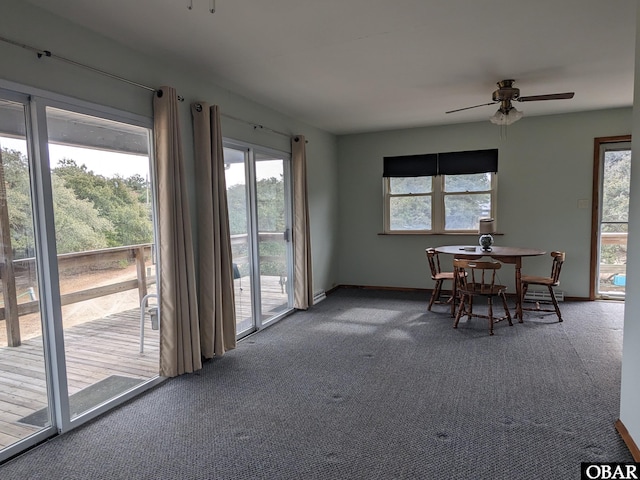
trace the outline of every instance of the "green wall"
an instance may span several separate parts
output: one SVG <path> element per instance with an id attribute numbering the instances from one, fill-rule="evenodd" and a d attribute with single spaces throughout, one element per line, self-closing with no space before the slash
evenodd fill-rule
<path id="1" fill-rule="evenodd" d="M 307 162 L 312 244 L 314 291 L 326 290 L 337 282 L 337 220 L 338 202 L 337 179 L 337 141 L 335 136 L 286 116 L 208 82 L 206 74 L 189 65 L 167 63 L 161 57 L 155 58 L 140 54 L 131 49 L 23 2 L 15 0 L 0 0 L 0 31 L 2 36 L 105 71 L 154 88 L 166 85 L 173 86 L 185 100 L 181 105 L 181 126 L 187 173 L 191 194 L 192 216 L 195 224 L 194 204 L 195 200 L 193 154 L 190 103 L 196 101 L 220 105 L 222 113 L 243 119 L 281 132 L 306 135 L 307 141 Z M 0 56 L 2 63 L 0 74 L 0 88 L 14 84 L 33 87 L 141 115 L 152 117 L 152 92 L 101 75 L 51 58 L 38 58 L 34 52 L 0 41 Z M 290 152 L 289 140 L 282 136 L 255 129 L 249 125 L 223 117 L 222 128 L 223 136 Z"/>
<path id="2" fill-rule="evenodd" d="M 594 137 L 631 134 L 632 108 L 619 109 L 540 117 L 527 117 L 508 127 L 502 137 L 500 128 L 488 122 L 462 124 L 342 136 L 338 139 L 340 196 L 339 279 L 342 284 L 422 288 L 432 288 L 424 251 L 426 247 L 450 244 L 477 244 L 477 235 L 379 235 L 383 228 L 382 161 L 384 156 L 499 148 L 498 196 L 497 217 L 499 235 L 494 239 L 497 245 L 514 246 L 567 251 L 567 260 L 562 271 L 561 288 L 569 297 L 589 297 L 589 279 L 592 179 Z M 551 260 L 547 256 L 524 259 L 524 268 L 529 272 L 549 275 Z M 513 287 L 512 267 L 507 266 L 500 272 L 502 281 Z M 580 199 L 589 199 L 589 208 L 577 208 Z"/>

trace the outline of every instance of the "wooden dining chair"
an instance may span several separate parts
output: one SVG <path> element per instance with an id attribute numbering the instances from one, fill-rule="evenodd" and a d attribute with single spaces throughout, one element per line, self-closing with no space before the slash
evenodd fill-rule
<path id="1" fill-rule="evenodd" d="M 437 302 L 441 303 L 439 300 L 443 283 L 445 280 L 449 280 L 453 282 L 454 276 L 454 271 L 441 271 L 440 262 L 438 254 L 434 248 L 428 248 L 425 250 L 429 265 L 432 279 L 435 283 L 433 288 L 428 307 L 428 311 L 431 311 L 433 304 Z M 453 301 L 453 295 L 446 301 L 448 303 Z M 454 289 L 452 284 L 452 293 Z"/>
<path id="2" fill-rule="evenodd" d="M 474 317 L 485 318 L 489 320 L 489 334 L 493 335 L 494 323 L 506 319 L 511 327 L 513 325 L 506 298 L 506 286 L 496 283 L 496 273 L 501 267 L 501 263 L 490 261 L 481 261 L 470 259 L 454 258 L 454 273 L 457 283 L 457 292 L 460 302 L 454 322 L 454 328 L 457 328 L 461 316 L 465 315 L 470 319 Z M 478 313 L 473 311 L 473 301 L 474 297 L 483 297 L 487 299 L 488 310 L 487 314 Z M 494 316 L 493 303 L 494 297 L 499 297 L 502 301 L 504 312 L 504 316 Z"/>
<path id="3" fill-rule="evenodd" d="M 521 287 L 522 297 L 521 302 L 524 306 L 524 301 L 529 285 L 538 285 L 547 287 L 551 298 L 554 310 L 541 308 L 539 302 L 536 302 L 536 306 L 525 308 L 523 305 L 522 310 L 548 312 L 555 312 L 558 318 L 559 322 L 563 321 L 556 296 L 553 287 L 557 287 L 560 282 L 560 275 L 562 267 L 566 257 L 565 252 L 553 251 L 550 254 L 553 259 L 551 273 L 548 277 L 541 276 L 521 275 Z"/>

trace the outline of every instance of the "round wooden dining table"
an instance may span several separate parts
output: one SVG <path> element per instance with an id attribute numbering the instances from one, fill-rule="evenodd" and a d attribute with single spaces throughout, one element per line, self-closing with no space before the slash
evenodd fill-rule
<path id="1" fill-rule="evenodd" d="M 499 246 L 494 246 L 488 251 L 483 250 L 481 246 L 453 245 L 435 247 L 436 253 L 455 255 L 453 256 L 476 257 L 478 258 L 486 256 L 493 258 L 502 263 L 514 265 L 515 269 L 516 303 L 516 316 L 522 323 L 522 299 L 521 272 L 522 258 L 525 257 L 545 255 L 546 251 L 538 249 L 517 247 Z M 452 317 L 455 313 L 455 301 L 452 301 Z M 455 282 L 453 282 L 453 297 L 455 300 Z"/>

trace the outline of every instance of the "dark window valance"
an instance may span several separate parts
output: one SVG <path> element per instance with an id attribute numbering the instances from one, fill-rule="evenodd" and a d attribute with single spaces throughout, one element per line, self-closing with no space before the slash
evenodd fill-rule
<path id="1" fill-rule="evenodd" d="M 442 175 L 461 174 L 470 174 L 490 172 L 498 172 L 498 149 L 492 149 L 490 150 L 480 150 L 457 152 L 442 153 L 438 154 L 438 173 Z"/>
<path id="2" fill-rule="evenodd" d="M 423 154 L 421 155 L 412 155 L 404 156 L 384 157 L 383 177 L 403 177 L 432 176 L 437 175 L 437 162 L 438 158 L 437 154 Z"/>
<path id="3" fill-rule="evenodd" d="M 498 169 L 498 149 L 481 150 L 402 156 L 384 157 L 383 177 L 407 177 L 464 174 L 492 172 L 496 173 Z"/>

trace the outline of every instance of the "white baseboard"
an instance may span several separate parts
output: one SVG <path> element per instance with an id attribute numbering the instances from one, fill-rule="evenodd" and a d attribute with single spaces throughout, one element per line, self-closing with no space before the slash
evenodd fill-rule
<path id="1" fill-rule="evenodd" d="M 551 297 L 547 289 L 543 290 L 528 290 L 524 298 L 525 301 L 540 302 L 546 302 L 551 303 L 552 301 Z M 564 301 L 564 292 L 559 290 L 554 290 L 557 301 L 560 302 Z"/>
<path id="2" fill-rule="evenodd" d="M 317 304 L 325 299 L 326 299 L 326 294 L 324 290 L 321 290 L 321 291 L 314 293 L 313 299 L 313 303 L 314 305 Z"/>

